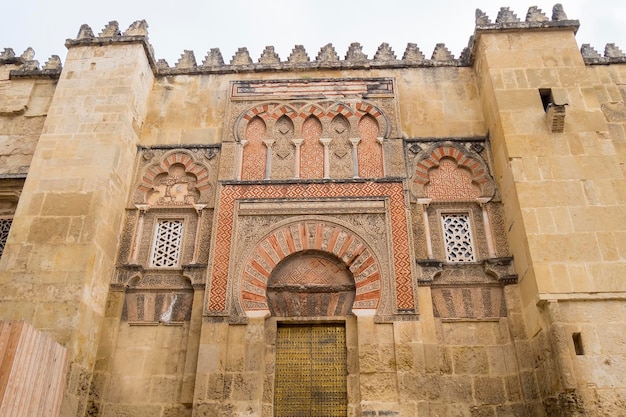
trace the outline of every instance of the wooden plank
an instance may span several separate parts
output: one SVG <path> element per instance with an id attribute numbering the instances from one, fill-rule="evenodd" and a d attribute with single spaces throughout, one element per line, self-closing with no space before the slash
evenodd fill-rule
<path id="1" fill-rule="evenodd" d="M 5 326 L 3 326 L 5 330 L 4 334 L 9 336 L 3 351 L 3 355 L 2 365 L 0 368 L 0 415 L 5 415 L 2 411 L 6 403 L 5 399 L 11 398 L 7 396 L 7 392 L 18 346 L 19 340 L 19 336 L 25 323 L 21 321 L 15 321 L 11 322 L 5 322 Z"/>
<path id="2" fill-rule="evenodd" d="M 17 417 L 46 416 L 55 417 L 59 415 L 65 382 L 67 363 L 67 349 L 55 342 L 53 338 L 22 321 L 8 322 L 0 322 L 0 417 Z"/>

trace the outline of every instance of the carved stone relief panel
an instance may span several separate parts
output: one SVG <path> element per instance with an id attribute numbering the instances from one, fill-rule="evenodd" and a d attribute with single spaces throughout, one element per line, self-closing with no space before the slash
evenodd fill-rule
<path id="1" fill-rule="evenodd" d="M 349 178 L 354 176 L 353 163 L 353 146 L 350 140 L 350 125 L 347 119 L 341 115 L 337 115 L 332 121 L 329 128 L 329 134 L 331 141 L 329 146 L 330 156 L 330 178 Z"/>
<path id="2" fill-rule="evenodd" d="M 233 317 L 233 312 L 241 317 L 244 313 L 241 298 L 242 276 L 255 277 L 247 280 L 247 308 L 267 308 L 263 287 L 252 282 L 262 282 L 266 285 L 268 275 L 281 258 L 298 250 L 314 249 L 329 252 L 343 260 L 358 277 L 356 302 L 362 308 L 376 308 L 381 315 L 390 316 L 400 311 L 407 315 L 415 313 L 415 278 L 407 224 L 406 202 L 401 182 L 379 182 L 300 184 L 224 184 L 220 204 L 220 211 L 216 214 L 213 246 L 209 262 L 211 269 L 207 275 L 210 279 L 206 300 L 205 315 Z M 371 265 L 369 259 L 377 259 Z"/>
<path id="3" fill-rule="evenodd" d="M 332 114 L 331 119 L 341 111 L 329 111 L 331 105 L 345 105 L 359 118 L 366 113 L 373 115 L 379 123 L 381 130 L 379 136 L 387 138 L 400 138 L 400 124 L 395 82 L 394 78 L 352 78 L 348 79 L 272 80 L 240 81 L 231 83 L 230 104 L 224 134 L 224 142 L 239 141 L 243 138 L 244 128 L 241 122 L 249 120 L 256 115 L 265 112 L 273 113 L 273 107 L 299 102 L 301 104 L 290 110 L 294 112 L 290 117 L 306 117 L 314 115 L 320 118 L 319 112 L 309 110 L 308 105 L 322 103 L 326 114 Z"/>
<path id="4" fill-rule="evenodd" d="M 130 291 L 126 295 L 122 313 L 122 320 L 132 323 L 166 323 L 170 324 L 181 323 L 190 320 L 193 300 L 193 291 L 150 291 L 142 292 Z"/>
<path id="5" fill-rule="evenodd" d="M 118 254 L 118 263 L 123 264 L 130 263 L 131 257 L 131 253 L 133 246 L 135 230 L 139 214 L 139 210 L 134 209 L 132 210 L 126 210 L 125 217 L 120 239 L 120 248 Z"/>
<path id="6" fill-rule="evenodd" d="M 294 178 L 295 148 L 293 141 L 294 135 L 294 125 L 290 118 L 286 116 L 281 116 L 276 122 L 274 128 L 274 143 L 272 144 L 271 179 L 283 179 Z"/>
<path id="7" fill-rule="evenodd" d="M 488 164 L 476 150 L 485 148 L 473 142 L 407 142 L 406 147 L 407 165 L 410 170 L 407 174 L 413 198 L 430 198 L 436 201 L 473 201 L 479 197 L 490 199 L 495 196 L 495 183 L 490 174 Z"/>
<path id="8" fill-rule="evenodd" d="M 439 161 L 439 166 L 429 171 L 429 182 L 425 187 L 425 191 L 426 197 L 438 201 L 472 201 L 480 196 L 480 189 L 477 185 L 472 183 L 472 175 L 469 170 L 459 166 L 453 158 L 444 158 Z"/>
<path id="9" fill-rule="evenodd" d="M 410 209 L 411 217 L 412 231 L 414 236 L 413 243 L 414 241 L 415 255 L 416 259 L 428 259 L 428 253 L 426 239 L 426 232 L 423 215 L 425 206 L 417 204 L 411 204 L 411 211 Z"/>
<path id="10" fill-rule="evenodd" d="M 491 229 L 493 234 L 496 257 L 507 257 L 511 256 L 508 245 L 508 242 L 506 234 L 506 228 L 502 204 L 498 203 L 491 203 L 487 205 L 487 210 L 491 226 Z"/>
<path id="11" fill-rule="evenodd" d="M 195 204 L 212 205 L 214 201 L 217 163 L 219 151 L 218 147 L 207 147 L 205 148 L 174 149 L 164 148 L 149 148 L 140 150 L 136 184 L 135 191 L 131 199 L 131 205 L 145 205 L 154 207 L 191 206 Z"/>
<path id="12" fill-rule="evenodd" d="M 434 316 L 440 318 L 474 318 L 472 319 L 507 317 L 506 307 L 503 288 L 499 286 L 472 286 L 450 287 L 438 286 L 431 289 Z"/>
<path id="13" fill-rule="evenodd" d="M 354 304 L 355 308 L 385 308 L 394 302 L 390 294 L 393 287 L 388 274 L 390 266 L 384 253 L 388 253 L 387 238 L 390 232 L 384 214 L 344 214 L 331 217 L 275 215 L 259 216 L 240 216 L 238 222 L 238 246 L 232 251 L 236 254 L 236 265 L 241 266 L 233 273 L 234 277 L 243 277 L 233 296 L 242 298 L 244 310 L 267 309 L 266 288 L 273 269 L 287 256 L 312 250 L 325 253 L 343 263 L 353 276 L 356 283 L 357 297 Z M 378 225 L 373 228 L 379 233 L 364 234 L 366 225 Z M 301 202 L 302 207 L 306 207 L 307 202 Z M 358 236 L 350 230 L 358 231 Z M 388 297 L 381 301 L 381 296 Z"/>

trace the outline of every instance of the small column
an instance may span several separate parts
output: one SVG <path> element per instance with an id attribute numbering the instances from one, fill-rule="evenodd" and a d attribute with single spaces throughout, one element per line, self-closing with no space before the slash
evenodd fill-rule
<path id="1" fill-rule="evenodd" d="M 272 146 L 275 141 L 274 139 L 264 139 L 263 142 L 266 146 L 267 147 L 266 158 L 266 165 L 265 180 L 269 180 L 271 176 L 271 170 L 272 150 Z"/>
<path id="2" fill-rule="evenodd" d="M 329 145 L 333 139 L 329 138 L 321 138 L 320 141 L 323 144 L 324 148 L 324 178 L 326 179 L 330 178 L 330 154 Z"/>
<path id="3" fill-rule="evenodd" d="M 195 239 L 194 244 L 194 248 L 193 255 L 191 263 L 196 265 L 198 262 L 198 254 L 200 243 L 200 238 L 202 223 L 203 221 L 202 210 L 208 205 L 204 204 L 194 204 L 194 208 L 196 211 L 198 219 L 197 222 Z"/>
<path id="4" fill-rule="evenodd" d="M 492 231 L 490 224 L 488 213 L 486 208 L 486 204 L 492 199 L 485 197 L 481 197 L 476 199 L 477 202 L 481 207 L 484 226 L 486 237 L 486 241 L 490 258 L 495 258 L 496 254 L 493 240 Z"/>
<path id="5" fill-rule="evenodd" d="M 350 141 L 352 143 L 353 149 L 352 155 L 353 163 L 353 178 L 357 178 L 359 177 L 358 170 L 359 169 L 358 162 L 358 145 L 361 139 L 359 138 L 351 138 Z"/>
<path id="6" fill-rule="evenodd" d="M 239 154 L 237 172 L 237 180 L 241 180 L 242 175 L 243 165 L 244 149 L 248 142 L 247 140 L 243 139 L 240 142 L 239 150 Z"/>
<path id="7" fill-rule="evenodd" d="M 295 152 L 294 173 L 294 178 L 300 178 L 301 155 L 301 146 L 304 141 L 305 140 L 301 138 L 299 139 L 292 139 L 292 143 L 294 144 L 295 148 Z"/>
<path id="8" fill-rule="evenodd" d="M 428 259 L 433 259 L 432 243 L 431 239 L 431 235 L 429 223 L 429 218 L 427 210 L 429 205 L 433 200 L 429 198 L 421 198 L 417 200 L 417 203 L 422 205 L 423 215 L 424 228 L 424 232 L 426 240 L 427 256 Z"/>
<path id="9" fill-rule="evenodd" d="M 384 138 L 382 137 L 377 137 L 376 139 L 379 144 L 380 144 L 381 148 L 382 169 L 383 173 L 383 177 L 385 177 L 387 173 L 386 170 L 385 157 L 384 142 Z"/>
<path id="10" fill-rule="evenodd" d="M 142 237 L 144 225 L 145 213 L 149 210 L 150 206 L 146 204 L 136 204 L 135 206 L 139 212 L 137 224 L 133 238 L 134 240 L 131 254 L 130 265 L 137 265 L 137 258 Z"/>

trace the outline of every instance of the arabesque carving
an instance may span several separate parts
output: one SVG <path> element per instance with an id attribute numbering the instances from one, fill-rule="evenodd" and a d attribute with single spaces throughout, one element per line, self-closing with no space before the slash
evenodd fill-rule
<path id="1" fill-rule="evenodd" d="M 206 204 L 213 201 L 214 175 L 213 170 L 215 151 L 212 149 L 205 152 L 195 152 L 184 149 L 167 151 L 147 149 L 142 153 L 142 160 L 148 165 L 141 170 L 140 179 L 132 200 L 132 204 L 147 204 L 151 206 L 189 206 L 202 203 Z"/>
<path id="2" fill-rule="evenodd" d="M 418 155 L 414 160 L 410 179 L 412 195 L 417 198 L 432 198 L 439 201 L 472 201 L 479 197 L 492 198 L 495 193 L 495 184 L 489 172 L 488 166 L 480 156 L 473 151 L 449 142 L 441 144 L 435 144 L 425 151 L 418 150 Z"/>

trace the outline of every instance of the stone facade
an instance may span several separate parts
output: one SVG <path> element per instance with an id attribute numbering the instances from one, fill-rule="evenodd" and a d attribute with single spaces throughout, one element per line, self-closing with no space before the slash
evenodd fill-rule
<path id="1" fill-rule="evenodd" d="M 369 59 L 355 42 L 342 59 L 329 43 L 312 60 L 301 45 L 284 61 L 268 46 L 256 63 L 244 47 L 226 64 L 219 50 L 211 49 L 200 65 L 188 50 L 173 67 L 154 58 L 144 21 L 135 22 L 124 32 L 112 21 L 96 36 L 87 24 L 65 45 L 70 49 L 65 63 L 53 56 L 41 69 L 30 48 L 19 58 L 8 48 L 0 56 L 0 240 L 0 321 L 24 320 L 66 348 L 68 359 L 60 416 L 265 416 L 284 415 L 413 416 L 626 416 L 626 349 L 623 344 L 626 258 L 626 55 L 610 43 L 602 56 L 587 44 L 578 49 L 574 36 L 579 24 L 556 5 L 551 17 L 532 6 L 523 20 L 504 7 L 494 21 L 477 9 L 475 33 L 458 60 L 440 43 L 429 60 L 411 43 L 400 60 L 386 43 Z"/>

